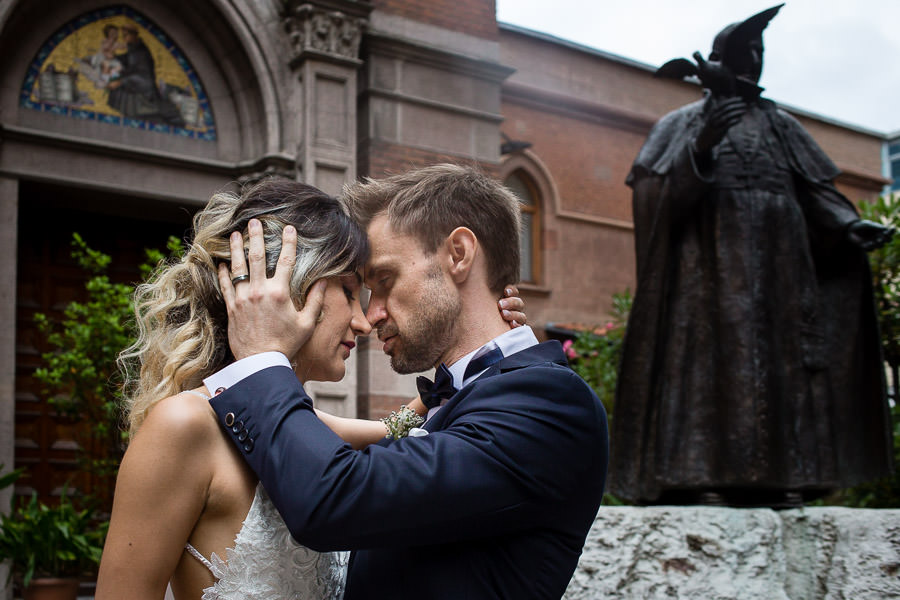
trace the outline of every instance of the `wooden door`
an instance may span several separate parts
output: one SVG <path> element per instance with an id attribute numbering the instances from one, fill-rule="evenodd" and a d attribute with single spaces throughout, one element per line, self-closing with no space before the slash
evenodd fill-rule
<path id="1" fill-rule="evenodd" d="M 77 493 L 99 493 L 101 486 L 79 467 L 78 456 L 85 439 L 84 430 L 90 424 L 63 417 L 48 403 L 41 383 L 34 378 L 34 370 L 42 364 L 41 354 L 52 349 L 34 323 L 34 313 L 44 313 L 51 319 L 59 319 L 68 302 L 85 300 L 87 296 L 84 286 L 89 276 L 71 257 L 72 232 L 78 232 L 90 247 L 114 257 L 108 273 L 113 281 L 133 283 L 139 278 L 138 265 L 144 261 L 144 247 L 164 248 L 168 235 L 183 236 L 189 226 L 191 209 L 173 210 L 172 206 L 129 198 L 23 182 L 20 188 L 16 325 L 15 463 L 27 470 L 17 483 L 16 493 L 30 495 L 34 489 L 43 501 L 52 502 L 66 485 Z"/>

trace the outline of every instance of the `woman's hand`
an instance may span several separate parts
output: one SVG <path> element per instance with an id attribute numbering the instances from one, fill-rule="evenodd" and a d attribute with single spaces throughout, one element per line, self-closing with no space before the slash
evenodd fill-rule
<path id="1" fill-rule="evenodd" d="M 290 280 L 296 256 L 297 233 L 293 226 L 285 227 L 282 238 L 282 246 L 275 272 L 271 278 L 266 278 L 265 249 L 262 226 L 258 220 L 253 219 L 248 223 L 249 239 L 249 265 L 245 265 L 242 235 L 236 231 L 230 237 L 231 257 L 231 270 L 223 263 L 219 268 L 219 281 L 227 309 L 229 345 L 236 359 L 268 351 L 278 351 L 291 359 L 312 334 L 322 307 L 326 282 L 322 280 L 313 285 L 308 292 L 305 305 L 298 312 L 291 297 Z"/>
<path id="2" fill-rule="evenodd" d="M 524 301 L 518 296 L 519 292 L 515 285 L 510 284 L 504 288 L 504 297 L 498 301 L 499 309 L 503 318 L 510 324 L 510 329 L 527 324 L 527 318 L 524 309 Z"/>

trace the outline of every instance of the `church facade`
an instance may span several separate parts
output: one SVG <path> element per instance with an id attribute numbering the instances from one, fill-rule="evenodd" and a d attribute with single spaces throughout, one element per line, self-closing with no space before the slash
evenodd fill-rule
<path id="1" fill-rule="evenodd" d="M 164 247 L 168 235 L 185 236 L 192 215 L 215 192 L 271 176 L 299 179 L 337 195 L 343 184 L 437 162 L 474 163 L 503 181 L 520 196 L 525 223 L 521 290 L 530 323 L 543 338 L 559 323 L 593 325 L 605 321 L 613 294 L 635 286 L 630 194 L 624 178 L 651 125 L 665 113 L 701 96 L 697 85 L 653 78 L 653 67 L 496 22 L 494 0 L 192 0 L 133 0 L 126 5 L 94 0 L 3 0 L 0 9 L 0 199 L 0 419 L 0 464 L 28 467 L 15 492 L 53 496 L 70 480 L 89 489 L 90 482 L 78 480 L 74 426 L 53 409 L 33 374 L 49 348 L 33 321 L 36 312 L 58 317 L 68 301 L 84 299 L 85 274 L 69 255 L 72 234 L 78 232 L 88 245 L 112 255 L 111 279 L 135 282 L 144 247 Z M 337 414 L 379 418 L 415 395 L 414 377 L 393 374 L 376 338 L 361 342 L 341 383 L 311 385 L 316 405 Z M 837 186 L 855 202 L 874 196 L 883 189 L 881 136 L 797 111 L 792 111 L 843 171 Z"/>

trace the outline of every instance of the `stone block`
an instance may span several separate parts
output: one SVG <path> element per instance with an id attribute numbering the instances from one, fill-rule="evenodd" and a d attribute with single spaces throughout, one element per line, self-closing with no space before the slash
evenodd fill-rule
<path id="1" fill-rule="evenodd" d="M 785 554 L 790 557 L 787 565 L 786 591 L 791 600 L 870 600 L 900 597 L 900 510 L 888 510 L 833 508 L 789 511 L 781 513 L 784 524 Z"/>
<path id="2" fill-rule="evenodd" d="M 660 600 L 689 599 L 742 600 L 746 599 L 787 600 L 858 600 L 900 598 L 900 510 L 866 510 L 826 507 L 782 511 L 691 506 L 687 507 L 602 507 L 586 541 L 581 560 L 564 596 L 565 600 L 622 599 Z"/>

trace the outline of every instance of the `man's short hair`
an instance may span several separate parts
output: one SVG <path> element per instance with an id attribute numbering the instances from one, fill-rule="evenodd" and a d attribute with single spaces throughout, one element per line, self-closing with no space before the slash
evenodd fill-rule
<path id="1" fill-rule="evenodd" d="M 391 227 L 398 232 L 415 237 L 426 252 L 433 254 L 455 228 L 466 227 L 473 231 L 485 253 L 489 289 L 500 295 L 505 284 L 517 283 L 520 273 L 520 227 L 521 215 L 519 202 L 513 194 L 499 182 L 473 167 L 451 164 L 437 164 L 381 179 L 366 178 L 364 181 L 346 186 L 343 195 L 350 213 L 365 230 L 376 216 L 386 214 Z"/>

